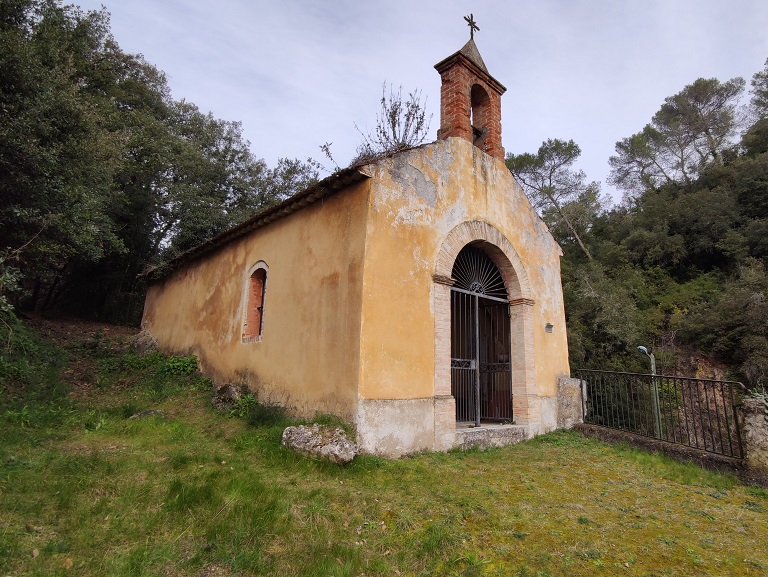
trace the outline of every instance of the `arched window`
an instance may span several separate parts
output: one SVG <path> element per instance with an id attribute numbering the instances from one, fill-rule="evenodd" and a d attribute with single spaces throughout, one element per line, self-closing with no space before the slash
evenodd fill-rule
<path id="1" fill-rule="evenodd" d="M 245 311 L 242 337 L 244 342 L 251 342 L 261 340 L 263 329 L 264 310 L 267 280 L 267 265 L 260 261 L 254 268 L 249 278 L 248 283 L 246 288 Z"/>

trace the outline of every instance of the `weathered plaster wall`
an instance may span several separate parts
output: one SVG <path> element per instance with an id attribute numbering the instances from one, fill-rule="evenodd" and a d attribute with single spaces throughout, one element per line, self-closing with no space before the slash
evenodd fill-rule
<path id="1" fill-rule="evenodd" d="M 360 371 L 360 394 L 363 399 L 412 399 L 432 397 L 443 393 L 435 390 L 435 319 L 433 307 L 433 277 L 441 245 L 454 228 L 468 221 L 487 223 L 502 233 L 517 253 L 530 287 L 530 298 L 534 300 L 530 330 L 535 357 L 526 388 L 536 433 L 556 427 L 557 376 L 569 374 L 564 313 L 560 277 L 559 248 L 502 162 L 483 153 L 462 139 L 450 138 L 384 160 L 370 167 L 373 176 L 369 210 L 363 282 L 362 327 Z M 544 332 L 547 322 L 554 326 L 552 334 Z"/>
<path id="2" fill-rule="evenodd" d="M 166 351 L 197 354 L 204 369 L 217 382 L 246 383 L 263 398 L 282 404 L 303 415 L 331 412 L 350 420 L 354 417 L 357 396 L 364 234 L 369 182 L 362 182 L 253 232 L 180 270 L 149 288 L 142 325 Z M 241 342 L 248 272 L 259 261 L 264 261 L 268 267 L 262 339 L 258 342 Z"/>

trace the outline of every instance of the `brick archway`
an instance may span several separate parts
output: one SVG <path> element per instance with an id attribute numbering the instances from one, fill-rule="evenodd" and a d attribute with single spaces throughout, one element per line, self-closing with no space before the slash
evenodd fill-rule
<path id="1" fill-rule="evenodd" d="M 452 229 L 443 242 L 439 251 L 435 271 L 435 276 L 450 278 L 453 265 L 458 254 L 466 244 L 477 244 L 489 255 L 501 272 L 511 301 L 518 299 L 532 299 L 530 284 L 523 264 L 513 246 L 500 231 L 488 223 L 481 221 L 465 221 Z"/>
<path id="2" fill-rule="evenodd" d="M 497 266 L 504 280 L 511 307 L 510 331 L 513 342 L 511 354 L 515 423 L 523 425 L 530 423 L 529 408 L 529 397 L 534 394 L 535 366 L 534 361 L 533 308 L 535 304 L 526 270 L 517 252 L 509 241 L 498 229 L 483 221 L 466 221 L 453 228 L 446 237 L 440 247 L 433 277 L 433 307 L 435 322 L 435 375 L 434 390 L 436 409 L 435 419 L 436 445 L 441 445 L 440 431 L 455 430 L 455 405 L 451 392 L 450 355 L 451 343 L 451 287 L 454 283 L 451 274 L 456 257 L 464 246 L 471 244 L 483 250 Z M 449 433 L 443 433 L 446 440 Z"/>

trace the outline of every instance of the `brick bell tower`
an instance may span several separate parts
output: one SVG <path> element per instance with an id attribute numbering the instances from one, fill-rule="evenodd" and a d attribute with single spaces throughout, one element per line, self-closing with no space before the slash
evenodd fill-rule
<path id="1" fill-rule="evenodd" d="M 437 136 L 439 140 L 454 137 L 463 138 L 495 158 L 504 161 L 505 155 L 501 137 L 501 95 L 506 91 L 505 87 L 490 75 L 473 39 L 474 31 L 479 30 L 471 15 L 465 19 L 470 27 L 471 37 L 462 49 L 435 65 L 435 69 L 441 74 L 441 124 Z"/>

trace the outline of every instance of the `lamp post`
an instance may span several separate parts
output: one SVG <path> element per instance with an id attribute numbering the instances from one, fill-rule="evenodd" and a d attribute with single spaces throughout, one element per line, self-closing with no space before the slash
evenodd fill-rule
<path id="1" fill-rule="evenodd" d="M 659 396 L 658 387 L 656 377 L 656 367 L 654 355 L 644 346 L 638 346 L 637 349 L 640 353 L 644 354 L 649 357 L 651 365 L 651 374 L 652 398 L 654 421 L 654 430 L 656 438 L 662 439 L 661 418 Z"/>

